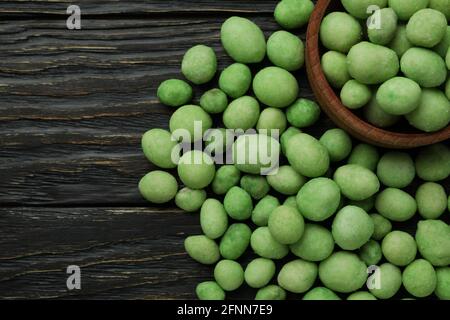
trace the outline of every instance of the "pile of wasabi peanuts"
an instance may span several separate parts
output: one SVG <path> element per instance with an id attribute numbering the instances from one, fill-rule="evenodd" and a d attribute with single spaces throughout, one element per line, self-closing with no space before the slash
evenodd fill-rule
<path id="1" fill-rule="evenodd" d="M 218 60 L 213 49 L 199 44 L 188 50 L 182 59 L 181 72 L 187 80 L 169 79 L 160 84 L 157 94 L 161 103 L 174 108 L 168 130 L 151 128 L 142 138 L 142 149 L 148 160 L 160 169 L 148 173 L 139 182 L 140 194 L 151 203 L 162 204 L 172 201 L 184 211 L 198 214 L 202 233 L 188 236 L 183 243 L 187 254 L 198 263 L 211 266 L 213 275 L 194 289 L 200 300 L 223 300 L 231 292 L 245 286 L 255 289 L 255 300 L 282 300 L 288 298 L 308 300 L 371 300 L 396 298 L 402 290 L 411 299 L 431 297 L 450 300 L 450 199 L 449 194 L 450 150 L 447 144 L 436 144 L 411 152 L 380 150 L 373 146 L 355 141 L 343 130 L 336 128 L 328 130 L 316 137 L 308 134 L 320 117 L 320 107 L 313 101 L 299 97 L 299 86 L 292 72 L 301 69 L 304 63 L 304 46 L 302 40 L 288 30 L 301 28 L 307 24 L 314 5 L 310 0 L 281 0 L 275 10 L 275 19 L 284 30 L 274 32 L 268 39 L 256 24 L 246 18 L 232 17 L 224 22 L 221 29 L 221 42 L 226 52 L 235 62 L 220 72 L 217 87 L 203 92 L 197 105 L 192 104 L 194 92 L 190 83 L 200 85 L 215 79 Z M 202 139 L 212 132 L 225 133 L 225 129 L 255 129 L 254 137 L 263 144 L 252 145 L 244 139 L 248 134 L 206 142 L 203 150 L 193 149 L 182 154 L 176 163 L 172 161 L 174 153 L 181 153 L 181 146 L 173 134 L 178 128 L 194 134 L 194 122 L 201 123 Z M 256 163 L 215 164 L 212 155 L 231 149 L 233 157 L 237 150 L 257 156 Z M 348 32 L 342 39 L 339 31 L 333 43 L 344 51 L 359 40 L 359 22 L 347 14 L 339 13 L 355 25 L 350 28 L 343 22 L 339 22 L 339 28 L 358 29 L 351 44 Z M 267 164 L 258 157 L 260 145 L 269 145 L 279 160 L 279 166 L 270 174 L 260 174 Z M 353 16 L 366 17 L 361 6 L 372 2 L 386 6 L 386 1 L 342 0 Z M 364 56 L 383 55 L 384 47 L 376 48 L 380 53 L 372 51 L 372 44 L 363 43 Z M 376 286 L 366 286 L 371 277 L 370 267 L 377 266 L 378 282 Z M 256 67 L 267 57 L 270 64 L 253 73 L 248 66 Z M 417 5 L 412 8 L 399 7 L 405 16 L 415 14 Z M 264 130 L 279 130 L 281 136 L 276 140 Z M 188 142 L 194 144 L 198 138 L 193 134 Z M 340 51 L 330 51 L 330 55 L 343 56 Z M 381 73 L 369 78 L 385 78 Z M 388 65 L 379 72 L 389 73 Z M 345 78 L 338 71 L 336 80 Z M 355 87 L 364 87 L 354 80 Z M 430 91 L 430 95 L 438 95 L 437 91 Z M 339 65 L 332 62 L 335 70 Z"/>
<path id="2" fill-rule="evenodd" d="M 330 85 L 340 92 L 340 97 L 344 106 L 355 111 L 373 125 L 382 128 L 389 128 L 399 123 L 404 117 L 414 130 L 421 132 L 435 132 L 447 127 L 450 121 L 450 79 L 449 75 L 450 65 L 450 27 L 448 23 L 450 16 L 450 4 L 448 0 L 341 0 L 345 12 L 334 11 L 325 16 L 320 27 L 320 38 L 322 44 L 328 51 L 320 58 L 324 73 Z M 369 6 L 380 9 L 373 12 Z"/>

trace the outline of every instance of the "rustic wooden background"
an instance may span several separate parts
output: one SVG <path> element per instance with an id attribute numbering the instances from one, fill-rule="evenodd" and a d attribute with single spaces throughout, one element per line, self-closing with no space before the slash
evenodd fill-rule
<path id="1" fill-rule="evenodd" d="M 172 109 L 162 106 L 156 99 L 156 88 L 163 79 L 180 77 L 180 61 L 183 54 L 192 45 L 200 43 L 212 46 L 218 54 L 220 70 L 231 62 L 220 47 L 219 32 L 221 23 L 230 15 L 242 15 L 252 18 L 268 35 L 277 28 L 272 16 L 276 0 L 223 0 L 219 1 L 203 0 L 139 0 L 19 1 L 1 0 L 0 5 L 0 299 L 22 298 L 151 299 L 194 298 L 194 288 L 197 283 L 211 278 L 212 268 L 198 265 L 186 256 L 182 244 L 186 235 L 199 233 L 198 215 L 183 213 L 172 205 L 153 207 L 141 199 L 136 186 L 141 176 L 153 169 L 140 151 L 140 137 L 146 130 L 156 127 L 167 128 Z M 66 8 L 72 4 L 80 5 L 82 12 L 82 30 L 66 30 Z M 66 287 L 67 265 L 79 265 L 82 270 L 82 290 L 68 291 Z M 303 97 L 313 98 L 303 70 L 297 73 Z M 252 297 L 255 292 L 245 288 L 230 297 Z M 316 129 L 317 133 L 331 126 L 330 120 L 323 119 Z M 305 29 L 297 32 L 304 38 Z"/>

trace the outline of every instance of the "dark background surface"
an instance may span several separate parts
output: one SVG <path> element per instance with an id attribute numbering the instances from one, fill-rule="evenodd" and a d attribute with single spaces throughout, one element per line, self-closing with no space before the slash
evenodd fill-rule
<path id="1" fill-rule="evenodd" d="M 183 53 L 194 44 L 204 44 L 214 47 L 219 59 L 219 71 L 232 62 L 220 47 L 219 32 L 221 23 L 229 16 L 242 15 L 253 19 L 268 35 L 277 28 L 272 13 L 277 1 L 241 1 L 235 0 L 209 1 L 106 1 L 0 1 L 0 299 L 26 298 L 151 299 L 194 298 L 194 289 L 198 282 L 211 279 L 213 268 L 196 264 L 184 253 L 183 242 L 186 235 L 200 233 L 198 214 L 185 214 L 172 205 L 154 207 L 142 200 L 136 187 L 140 178 L 153 168 L 140 151 L 140 136 L 149 129 L 156 127 L 166 128 L 173 109 L 161 105 L 156 98 L 156 89 L 160 82 L 169 78 L 181 78 L 180 64 Z M 72 4 L 80 5 L 82 12 L 82 30 L 66 30 L 66 8 Z M 66 287 L 67 265 L 79 265 L 82 270 L 82 290 L 68 291 Z M 296 75 L 300 84 L 302 97 L 313 98 L 302 69 Z M 332 124 L 324 117 L 311 133 L 318 135 Z M 230 296 L 252 298 L 255 292 L 244 287 Z M 195 102 L 207 87 L 197 87 Z M 304 39 L 305 28 L 296 32 Z"/>

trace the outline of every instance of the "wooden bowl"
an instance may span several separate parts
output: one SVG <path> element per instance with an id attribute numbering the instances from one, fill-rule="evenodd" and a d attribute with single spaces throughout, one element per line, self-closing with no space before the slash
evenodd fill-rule
<path id="1" fill-rule="evenodd" d="M 307 31 L 306 46 L 306 65 L 308 78 L 313 91 L 318 102 L 321 106 L 323 111 L 333 120 L 335 124 L 343 129 L 356 138 L 365 142 L 378 146 L 387 148 L 404 149 L 413 148 L 432 144 L 444 141 L 450 138 L 450 126 L 437 132 L 431 133 L 404 133 L 389 131 L 376 127 L 365 121 L 343 105 L 338 96 L 328 82 L 321 68 L 321 62 L 319 39 L 319 33 L 321 21 L 327 12 L 343 10 L 340 6 L 340 1 L 334 0 L 318 0 L 311 16 Z"/>

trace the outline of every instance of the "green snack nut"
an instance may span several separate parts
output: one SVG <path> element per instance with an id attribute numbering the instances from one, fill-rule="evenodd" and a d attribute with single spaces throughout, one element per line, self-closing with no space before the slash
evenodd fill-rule
<path id="1" fill-rule="evenodd" d="M 382 240 L 392 229 L 392 225 L 390 221 L 384 217 L 379 214 L 373 213 L 374 214 L 370 214 L 370 216 L 374 224 L 374 232 L 372 236 L 373 239 L 378 240 Z"/>
<path id="2" fill-rule="evenodd" d="M 400 118 L 399 116 L 389 114 L 384 111 L 379 104 L 376 98 L 376 92 L 372 98 L 368 105 L 364 106 L 363 113 L 368 122 L 378 127 L 382 128 L 389 127 L 397 123 Z"/>
<path id="3" fill-rule="evenodd" d="M 286 130 L 287 124 L 287 120 L 285 115 L 283 111 L 279 109 L 275 108 L 265 108 L 261 113 L 258 120 L 256 127 L 260 134 L 266 134 L 270 135 L 273 134 L 279 136 Z"/>
<path id="4" fill-rule="evenodd" d="M 366 281 L 367 277 L 366 266 L 364 262 L 358 258 L 356 254 L 344 251 L 334 253 L 328 258 L 320 263 L 319 268 L 319 277 L 322 283 L 328 288 L 334 291 L 342 293 L 349 293 L 360 289 Z"/>
<path id="5" fill-rule="evenodd" d="M 224 128 L 213 128 L 209 129 L 205 132 L 203 140 L 205 144 L 204 152 L 209 155 L 216 154 L 214 155 L 223 154 L 228 150 L 229 150 L 234 142 L 235 135 L 233 130 L 228 130 Z"/>
<path id="6" fill-rule="evenodd" d="M 415 127 L 426 132 L 434 132 L 444 128 L 450 123 L 450 102 L 442 91 L 435 89 L 424 89 L 420 101 L 418 108 L 406 115 L 406 117 L 410 124 Z"/>
<path id="7" fill-rule="evenodd" d="M 379 28 L 373 27 L 368 27 L 368 37 L 371 42 L 375 44 L 381 45 L 385 45 L 389 44 L 392 39 L 394 38 L 397 27 L 398 18 L 395 12 L 392 8 L 384 8 L 378 11 L 377 11 L 372 15 L 372 19 L 378 18 L 380 22 Z"/>
<path id="8" fill-rule="evenodd" d="M 416 0 L 412 1 L 404 0 L 390 0 L 388 1 L 389 7 L 393 9 L 397 15 L 399 19 L 404 20 L 409 20 L 413 15 L 413 14 L 422 9 L 427 8 L 429 1 L 430 0 Z"/>
<path id="9" fill-rule="evenodd" d="M 380 244 L 376 241 L 372 240 L 369 240 L 368 242 L 361 247 L 359 251 L 359 255 L 360 259 L 366 263 L 366 265 L 370 266 L 373 265 L 377 265 L 378 263 L 382 258 L 382 252 Z"/>
<path id="10" fill-rule="evenodd" d="M 230 189 L 238 184 L 240 180 L 240 171 L 233 165 L 224 165 L 219 168 L 216 173 L 212 183 L 212 188 L 214 193 L 218 195 L 224 194 Z"/>
<path id="11" fill-rule="evenodd" d="M 396 188 L 387 188 L 378 194 L 375 202 L 375 206 L 377 210 L 381 215 L 390 220 L 400 222 L 406 221 L 413 217 L 417 210 L 417 205 L 415 199 L 410 195 L 404 191 Z"/>
<path id="12" fill-rule="evenodd" d="M 202 189 L 209 185 L 214 178 L 215 174 L 215 167 L 213 159 L 205 153 L 201 151 L 197 150 L 193 150 L 185 153 L 180 159 L 178 165 L 177 171 L 180 178 L 183 183 L 188 187 L 192 189 Z"/>
<path id="13" fill-rule="evenodd" d="M 259 289 L 256 295 L 255 300 L 285 300 L 286 298 L 286 294 L 285 290 L 280 287 L 276 285 L 269 285 L 265 287 L 260 289 Z"/>
<path id="14" fill-rule="evenodd" d="M 241 178 L 240 184 L 241 188 L 242 188 L 250 194 L 252 198 L 258 200 L 262 198 L 269 192 L 270 188 L 265 176 L 250 175 L 246 175 Z"/>
<path id="15" fill-rule="evenodd" d="M 212 120 L 209 114 L 200 107 L 195 105 L 186 105 L 176 110 L 171 116 L 169 125 L 172 135 L 180 140 L 183 139 L 183 142 L 193 142 L 202 139 L 205 132 L 212 127 Z M 196 132 L 196 124 L 200 126 L 200 132 Z"/>
<path id="16" fill-rule="evenodd" d="M 302 40 L 293 34 L 286 31 L 277 31 L 270 36 L 267 42 L 267 54 L 269 59 L 274 65 L 284 69 L 288 71 L 295 71 L 299 69 L 304 65 L 305 57 L 304 52 L 305 48 Z"/>
<path id="17" fill-rule="evenodd" d="M 251 218 L 254 223 L 258 226 L 267 226 L 269 217 L 273 210 L 277 208 L 280 204 L 278 199 L 270 195 L 267 195 L 258 202 L 254 208 Z"/>
<path id="18" fill-rule="evenodd" d="M 299 173 L 304 176 L 312 178 L 321 176 L 325 174 L 329 168 L 330 161 L 327 149 L 316 139 L 308 134 L 301 133 L 294 136 L 288 141 L 287 148 L 287 157 L 290 165 Z"/>
<path id="19" fill-rule="evenodd" d="M 178 185 L 176 179 L 169 173 L 162 171 L 157 170 L 148 173 L 140 180 L 138 188 L 142 196 L 147 200 L 152 203 L 160 204 L 168 202 L 174 198 L 176 194 L 178 189 Z"/>
<path id="20" fill-rule="evenodd" d="M 407 51 L 413 46 L 409 41 L 406 34 L 406 26 L 404 25 L 400 25 L 397 29 L 395 34 L 390 44 L 388 45 L 390 49 L 394 50 L 397 54 L 397 55 L 400 59 L 406 51 Z"/>
<path id="21" fill-rule="evenodd" d="M 276 270 L 275 264 L 272 260 L 264 258 L 256 258 L 249 263 L 246 268 L 244 275 L 245 281 L 250 287 L 255 288 L 261 288 L 266 286 L 270 282 L 274 275 Z"/>
<path id="22" fill-rule="evenodd" d="M 314 262 L 318 262 L 324 260 L 329 257 L 332 253 L 334 248 L 334 240 L 330 231 L 329 231 L 324 227 L 319 225 L 313 224 L 306 224 L 305 227 L 304 232 L 300 240 L 289 246 L 292 253 L 301 259 Z"/>
<path id="23" fill-rule="evenodd" d="M 327 49 L 343 53 L 347 53 L 350 49 L 360 41 L 362 37 L 362 30 L 361 26 L 357 20 L 349 14 L 342 12 L 332 12 L 323 18 L 320 28 L 320 39 L 322 43 Z"/>
<path id="24" fill-rule="evenodd" d="M 436 273 L 432 265 L 427 261 L 423 259 L 418 259 L 407 266 L 403 272 L 402 279 L 403 284 L 406 290 L 413 296 L 422 298 L 431 295 L 434 291 L 436 287 L 437 281 Z"/>
<path id="25" fill-rule="evenodd" d="M 228 291 L 233 291 L 239 288 L 243 284 L 244 280 L 244 272 L 240 264 L 234 261 L 230 260 L 222 260 L 218 262 L 214 269 L 214 277 L 216 281 L 223 290 Z"/>
<path id="26" fill-rule="evenodd" d="M 373 300 L 377 300 L 377 298 L 370 293 L 368 292 L 363 291 L 359 291 L 352 294 L 347 297 L 347 300 L 360 300 L 364 301 Z"/>
<path id="27" fill-rule="evenodd" d="M 450 20 L 450 8 L 448 2 L 448 0 L 430 0 L 429 7 L 433 9 L 437 10 L 445 14 L 447 20 Z"/>
<path id="28" fill-rule="evenodd" d="M 389 187 L 398 188 L 403 188 L 409 185 L 413 180 L 415 176 L 415 168 L 414 161 L 408 153 L 403 152 L 391 151 L 383 155 L 380 160 L 377 167 L 377 175 L 381 182 L 385 185 Z"/>
<path id="29" fill-rule="evenodd" d="M 306 180 L 303 176 L 296 172 L 291 166 L 285 165 L 286 166 L 281 166 L 276 174 L 270 175 L 267 176 L 267 181 L 272 188 L 278 192 L 285 195 L 296 195 L 302 186 L 305 184 Z"/>
<path id="30" fill-rule="evenodd" d="M 368 169 L 359 165 L 352 164 L 348 164 L 338 168 L 335 172 L 333 178 L 341 190 L 342 194 L 349 199 L 359 201 L 369 198 L 379 191 L 380 183 L 376 175 Z"/>
<path id="31" fill-rule="evenodd" d="M 444 267 L 436 269 L 437 284 L 436 285 L 435 294 L 439 299 L 444 300 L 450 300 L 450 267 Z"/>
<path id="32" fill-rule="evenodd" d="M 419 221 L 417 231 L 415 237 L 419 251 L 423 258 L 424 258 L 437 267 L 444 266 L 448 266 L 450 263 L 450 227 L 444 222 L 440 220 L 427 220 L 423 221 Z"/>
<path id="33" fill-rule="evenodd" d="M 266 52 L 266 43 L 264 35 L 261 29 L 254 23 L 248 19 L 234 16 L 226 20 L 221 27 L 221 42 L 227 54 L 237 62 L 244 63 L 259 63 L 264 59 Z"/>
<path id="34" fill-rule="evenodd" d="M 415 160 L 416 168 L 417 175 L 422 179 L 426 181 L 434 182 L 446 179 L 450 174 L 450 149 L 446 145 L 442 144 L 436 144 L 424 148 L 420 150 L 418 155 Z"/>
<path id="35" fill-rule="evenodd" d="M 277 281 L 280 286 L 284 289 L 290 292 L 297 293 L 302 293 L 308 291 L 312 286 L 317 278 L 318 270 L 317 266 L 314 263 L 298 259 L 287 263 L 283 266 L 278 275 Z"/>
<path id="36" fill-rule="evenodd" d="M 185 249 L 189 256 L 194 260 L 202 264 L 208 265 L 216 263 L 220 258 L 219 248 L 214 240 L 212 240 L 207 237 L 203 235 L 199 235 L 195 236 L 190 236 L 185 239 L 184 244 Z"/>
<path id="37" fill-rule="evenodd" d="M 229 216 L 236 220 L 241 221 L 250 218 L 253 208 L 252 200 L 250 195 L 243 189 L 239 187 L 235 186 L 230 189 L 226 194 L 224 200 L 224 205 L 225 209 Z"/>
<path id="38" fill-rule="evenodd" d="M 408 78 L 415 81 L 423 88 L 430 88 L 439 86 L 445 82 L 447 76 L 447 72 L 444 59 L 435 52 L 428 49 L 413 47 L 406 51 L 401 58 L 400 65 L 401 63 L 401 70 L 405 75 Z"/>
<path id="39" fill-rule="evenodd" d="M 354 250 L 363 246 L 372 236 L 374 229 L 374 225 L 372 220 L 368 214 L 361 208 L 354 206 L 346 206 L 337 213 L 332 224 L 332 234 L 335 241 L 343 250 Z"/>
<path id="40" fill-rule="evenodd" d="M 382 242 L 382 251 L 385 258 L 391 263 L 397 266 L 405 266 L 412 262 L 415 259 L 417 251 L 417 247 L 413 237 L 407 233 L 402 231 L 392 231 L 385 236 Z"/>
<path id="41" fill-rule="evenodd" d="M 440 43 L 433 48 L 431 49 L 436 52 L 444 59 L 446 59 L 446 55 L 448 50 L 450 46 L 450 26 L 447 26 L 447 30 L 446 34 L 443 38 Z"/>
<path id="42" fill-rule="evenodd" d="M 296 196 L 291 196 L 287 198 L 286 199 L 283 203 L 284 206 L 290 206 L 294 208 L 298 209 L 297 207 Z"/>
<path id="43" fill-rule="evenodd" d="M 348 53 L 347 60 L 348 72 L 352 77 L 361 83 L 366 84 L 379 84 L 384 82 L 397 75 L 399 68 L 399 60 L 397 54 L 391 49 L 364 41 L 353 46 Z"/>
<path id="44" fill-rule="evenodd" d="M 348 157 L 352 149 L 352 141 L 350 137 L 344 130 L 337 128 L 331 129 L 326 131 L 319 140 L 321 144 L 325 146 L 328 151 L 330 158 L 331 162 L 336 162 L 341 161 Z"/>
<path id="45" fill-rule="evenodd" d="M 206 191 L 202 190 L 193 190 L 187 187 L 179 190 L 175 197 L 175 202 L 177 206 L 185 211 L 190 212 L 194 212 L 198 210 L 202 205 L 206 199 Z"/>
<path id="46" fill-rule="evenodd" d="M 302 300 L 307 300 L 307 301 L 311 300 L 316 300 L 320 301 L 327 300 L 341 300 L 334 292 L 327 288 L 323 287 L 317 287 L 315 288 L 314 288 L 308 292 L 303 296 Z"/>
<path id="47" fill-rule="evenodd" d="M 349 200 L 346 205 L 350 205 L 362 208 L 364 211 L 368 212 L 374 207 L 375 201 L 375 196 L 372 196 L 364 200 L 358 201 L 353 200 Z"/>
<path id="48" fill-rule="evenodd" d="M 400 269 L 396 266 L 392 264 L 388 263 L 383 263 L 379 268 L 377 272 L 379 273 L 379 285 L 377 288 L 376 283 L 374 286 L 370 286 L 369 291 L 376 297 L 380 299 L 387 299 L 391 298 L 398 292 L 401 287 L 402 283 L 402 274 Z"/>
<path id="49" fill-rule="evenodd" d="M 295 103 L 288 107 L 286 114 L 288 122 L 293 126 L 299 128 L 303 128 L 308 127 L 316 123 L 320 116 L 320 108 L 317 103 L 311 100 L 300 98 Z"/>
<path id="50" fill-rule="evenodd" d="M 415 110 L 419 105 L 422 95 L 422 91 L 419 85 L 415 81 L 402 77 L 394 77 L 380 86 L 377 92 L 376 98 L 379 105 L 385 112 L 394 115 L 405 115 Z"/>
<path id="51" fill-rule="evenodd" d="M 232 101 L 225 110 L 223 114 L 223 122 L 226 128 L 231 129 L 238 129 L 247 130 L 254 127 L 256 124 L 260 115 L 260 106 L 257 100 L 250 96 L 244 96 Z"/>
<path id="52" fill-rule="evenodd" d="M 292 104 L 297 97 L 299 91 L 299 87 L 296 79 L 290 72 L 278 67 L 266 67 L 257 73 L 253 81 L 253 90 L 259 101 L 266 105 L 271 107 L 282 108 L 286 107 Z"/>
<path id="53" fill-rule="evenodd" d="M 191 86 L 186 82 L 182 80 L 176 79 L 170 79 L 162 82 L 159 86 L 157 91 L 157 95 L 159 99 L 163 104 L 174 107 L 178 107 L 189 103 L 193 95 L 193 91 Z"/>
<path id="54" fill-rule="evenodd" d="M 372 171 L 375 171 L 380 157 L 377 148 L 371 145 L 361 143 L 354 147 L 350 155 L 348 160 L 348 164 L 352 164 L 359 165 L 368 169 Z"/>
<path id="55" fill-rule="evenodd" d="M 434 9 L 425 8 L 418 11 L 411 17 L 407 25 L 407 36 L 409 41 L 416 46 L 431 48 L 438 44 L 446 34 L 447 24 L 447 20 L 444 14 Z"/>
<path id="56" fill-rule="evenodd" d="M 348 72 L 347 63 L 347 59 L 346 55 L 336 51 L 328 51 L 322 56 L 321 61 L 321 65 L 324 73 L 327 79 L 331 86 L 338 89 L 342 88 L 351 78 Z"/>
<path id="57" fill-rule="evenodd" d="M 372 97 L 372 93 L 370 89 L 367 85 L 360 83 L 355 80 L 348 80 L 342 88 L 340 95 L 341 100 L 344 105 L 350 109 L 358 109 L 362 107 L 368 103 Z"/>
<path id="58" fill-rule="evenodd" d="M 219 78 L 219 88 L 223 91 L 229 96 L 235 99 L 240 97 L 246 94 L 249 89 L 251 85 L 252 80 L 252 76 L 251 71 L 249 67 L 243 64 L 239 63 L 234 63 L 223 70 Z"/>
<path id="59" fill-rule="evenodd" d="M 316 178 L 309 181 L 301 188 L 297 195 L 297 206 L 302 215 L 307 219 L 313 221 L 324 221 L 333 215 L 336 211 L 339 205 L 341 197 L 341 193 L 338 185 L 331 179 L 320 177 L 321 178 Z"/>
<path id="60" fill-rule="evenodd" d="M 210 300 L 214 301 L 225 300 L 225 293 L 224 291 L 216 282 L 212 281 L 207 281 L 201 283 L 197 285 L 196 290 L 196 294 L 200 301 L 201 300 Z"/>
<path id="61" fill-rule="evenodd" d="M 289 252 L 288 246 L 277 242 L 270 232 L 268 227 L 258 227 L 252 234 L 250 243 L 253 250 L 257 254 L 261 257 L 269 259 L 281 259 L 285 257 Z"/>
<path id="62" fill-rule="evenodd" d="M 370 6 L 376 6 L 379 8 L 383 8 L 387 6 L 387 4 L 388 0 L 341 0 L 342 3 L 347 12 L 348 12 L 353 16 L 360 19 L 365 19 L 369 17 L 371 13 L 371 11 L 369 11 Z"/>
<path id="63" fill-rule="evenodd" d="M 302 131 L 301 130 L 296 128 L 297 127 L 288 127 L 285 132 L 284 131 L 280 138 L 281 150 L 282 151 L 285 156 L 286 154 L 286 150 L 287 144 L 289 140 L 290 139 L 298 133 L 302 133 Z"/>
<path id="64" fill-rule="evenodd" d="M 300 239 L 303 234 L 304 230 L 304 220 L 300 213 L 299 213 L 297 209 L 289 206 L 280 206 L 271 212 L 268 222 L 268 227 L 273 238 L 278 242 L 282 244 L 292 244 L 296 242 Z"/>
<path id="65" fill-rule="evenodd" d="M 447 200 L 447 196 L 444 188 L 440 185 L 436 183 L 432 182 L 427 182 L 421 185 L 420 185 L 416 192 L 415 197 L 417 204 L 419 213 L 423 218 L 428 219 L 436 219 L 440 217 L 446 210 L 448 205 Z"/>
<path id="66" fill-rule="evenodd" d="M 175 140 L 173 140 L 171 135 L 168 131 L 161 129 L 151 129 L 144 134 L 142 138 L 141 143 L 142 149 L 147 159 L 154 164 L 159 167 L 166 169 L 175 168 L 177 164 L 172 161 L 172 153 L 180 154 L 177 152 L 180 148 Z"/>
<path id="67" fill-rule="evenodd" d="M 203 233 L 209 238 L 214 240 L 221 237 L 226 231 L 228 227 L 228 217 L 226 212 L 222 203 L 215 199 L 207 199 L 203 204 L 200 211 L 200 223 Z"/>
<path id="68" fill-rule="evenodd" d="M 222 257 L 229 260 L 235 260 L 239 258 L 245 251 L 249 245 L 252 232 L 250 228 L 246 224 L 240 223 L 235 223 L 230 226 L 223 236 L 220 242 L 219 249 Z"/>
<path id="69" fill-rule="evenodd" d="M 200 99 L 200 106 L 207 112 L 211 114 L 221 113 L 225 110 L 228 105 L 228 99 L 225 93 L 219 89 L 215 88 L 205 92 Z"/>
<path id="70" fill-rule="evenodd" d="M 217 60 L 216 55 L 213 49 L 209 47 L 202 45 L 196 45 L 188 50 L 185 54 L 183 58 L 181 67 L 183 75 L 190 81 L 197 85 L 206 83 L 210 81 L 214 76 L 217 70 Z"/>
<path id="71" fill-rule="evenodd" d="M 286 29 L 292 29 L 299 28 L 305 25 L 309 20 L 310 16 L 314 9 L 314 3 L 309 0 L 283 0 L 278 3 L 275 9 L 274 14 L 275 19 L 278 24 L 282 27 Z"/>

